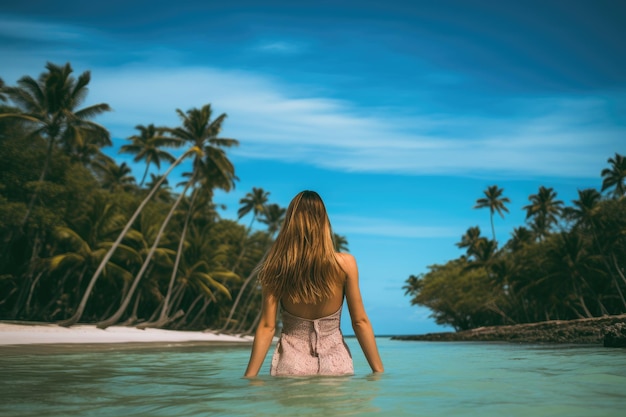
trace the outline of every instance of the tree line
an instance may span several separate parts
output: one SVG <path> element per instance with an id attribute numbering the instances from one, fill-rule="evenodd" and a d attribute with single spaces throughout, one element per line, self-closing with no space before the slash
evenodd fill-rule
<path id="1" fill-rule="evenodd" d="M 479 227 L 469 227 L 456 245 L 466 251 L 463 255 L 444 264 L 428 266 L 428 272 L 408 278 L 404 287 L 405 295 L 411 296 L 411 304 L 429 307 L 437 323 L 452 326 L 458 331 L 484 326 L 597 317 L 626 313 L 626 159 L 618 152 L 608 160 L 609 167 L 601 171 L 602 184 L 600 190 L 593 188 L 578 190 L 578 197 L 569 205 L 558 199 L 557 192 L 552 188 L 540 186 L 537 193 L 528 196 L 529 204 L 523 207 L 526 213 L 526 224 L 514 229 L 508 241 L 500 247 L 497 241 L 493 215 L 508 213 L 507 205 L 511 201 L 504 195 L 504 190 L 496 185 L 489 186 L 473 208 L 490 210 L 491 237 L 483 236 Z"/>
<path id="2" fill-rule="evenodd" d="M 116 324 L 179 329 L 209 329 L 233 333 L 251 333 L 260 318 L 260 290 L 255 279 L 255 270 L 280 228 L 286 209 L 269 202 L 269 192 L 255 187 L 241 199 L 237 220 L 221 218 L 217 210 L 223 206 L 214 200 L 214 190 L 233 191 L 238 178 L 226 151 L 240 144 L 238 140 L 221 136 L 226 114 L 215 115 L 210 104 L 184 111 L 176 109 L 181 125 L 173 127 L 138 124 L 119 152 L 132 155 L 134 163 L 146 165 L 138 183 L 126 162 L 119 162 L 101 151 L 112 144 L 110 132 L 93 119 L 111 110 L 109 104 L 103 103 L 82 107 L 91 81 L 90 72 L 86 71 L 76 77 L 70 64 L 60 65 L 49 63 L 37 79 L 24 75 L 15 86 L 6 85 L 0 78 L 0 319 L 54 322 L 67 326 L 80 322 L 96 323 L 101 329 Z M 182 182 L 170 187 L 168 177 L 177 166 L 184 170 Z M 347 239 L 335 234 L 337 249 L 347 250 Z M 161 175 L 152 174 L 151 167 L 162 168 L 166 171 Z M 246 217 L 250 219 L 247 225 L 239 223 Z"/>

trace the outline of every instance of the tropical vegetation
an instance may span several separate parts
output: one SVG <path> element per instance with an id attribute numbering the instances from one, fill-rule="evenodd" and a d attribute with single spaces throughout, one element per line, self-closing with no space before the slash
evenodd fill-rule
<path id="1" fill-rule="evenodd" d="M 526 213 L 526 224 L 514 229 L 508 241 L 501 248 L 496 244 L 493 223 L 493 213 L 509 212 L 503 204 L 511 202 L 496 185 L 488 187 L 483 198 L 477 200 L 475 208 L 488 207 L 491 213 L 492 239 L 482 236 L 479 226 L 469 227 L 456 245 L 466 251 L 460 257 L 439 265 L 431 265 L 426 273 L 409 276 L 404 287 L 405 294 L 411 297 L 411 304 L 429 307 L 437 323 L 463 330 L 482 326 L 597 317 L 626 313 L 626 164 L 623 156 L 617 153 L 608 160 L 609 167 L 601 171 L 602 182 L 600 190 L 591 188 L 578 190 L 578 197 L 568 206 L 557 198 L 557 192 L 552 188 L 540 186 L 537 193 L 528 196 L 529 204 L 523 207 Z"/>
<path id="2" fill-rule="evenodd" d="M 261 299 L 254 272 L 280 227 L 286 209 L 269 201 L 269 192 L 256 187 L 242 199 L 238 220 L 222 218 L 217 210 L 224 205 L 214 201 L 215 190 L 232 191 L 238 179 L 228 153 L 239 141 L 221 136 L 227 114 L 215 115 L 211 104 L 187 110 L 175 110 L 180 119 L 180 126 L 157 126 L 151 123 L 137 124 L 116 156 L 103 151 L 114 142 L 108 130 L 94 119 L 112 109 L 106 102 L 82 108 L 91 78 L 88 70 L 75 77 L 70 63 L 61 66 L 49 63 L 37 79 L 25 75 L 12 87 L 0 81 L 0 319 L 54 322 L 67 326 L 80 322 L 95 323 L 102 328 L 116 324 L 177 329 L 211 329 L 239 333 L 251 333 L 258 322 Z M 125 154 L 131 155 L 141 178 L 137 183 Z M 170 185 L 172 171 L 179 172 L 180 183 Z M 346 237 L 338 236 L 337 241 L 346 249 Z M 154 168 L 166 170 L 156 175 Z"/>

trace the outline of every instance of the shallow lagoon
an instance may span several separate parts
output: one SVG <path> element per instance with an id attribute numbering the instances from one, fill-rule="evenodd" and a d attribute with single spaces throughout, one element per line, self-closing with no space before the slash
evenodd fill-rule
<path id="1" fill-rule="evenodd" d="M 32 346 L 0 347 L 0 416 L 300 416 L 387 415 L 458 416 L 622 416 L 626 407 L 626 350 L 590 346 L 526 345 L 491 343 L 421 342 L 392 341 L 386 338 L 378 338 L 379 346 L 387 372 L 379 376 L 371 374 L 355 339 L 347 338 L 355 360 L 356 376 L 329 378 L 272 378 L 268 376 L 269 355 L 259 378 L 250 380 L 241 377 L 248 358 L 250 346 L 221 346 L 201 344 L 147 345 Z"/>

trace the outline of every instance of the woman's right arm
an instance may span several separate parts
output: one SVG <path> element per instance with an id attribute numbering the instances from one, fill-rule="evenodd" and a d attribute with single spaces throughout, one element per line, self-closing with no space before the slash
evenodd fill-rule
<path id="1" fill-rule="evenodd" d="M 383 372 L 384 368 L 378 351 L 372 326 L 366 313 L 363 303 L 359 286 L 358 275 L 358 270 L 355 258 L 349 254 L 340 254 L 341 261 L 341 265 L 347 275 L 345 287 L 345 294 L 354 332 L 366 358 L 373 372 Z"/>

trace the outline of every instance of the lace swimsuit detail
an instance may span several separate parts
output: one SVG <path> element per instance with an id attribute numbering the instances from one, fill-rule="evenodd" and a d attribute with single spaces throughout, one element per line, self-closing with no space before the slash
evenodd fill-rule
<path id="1" fill-rule="evenodd" d="M 351 354 L 345 342 L 340 328 L 341 308 L 336 312 L 328 316 L 316 319 L 306 319 L 291 314 L 283 308 L 282 313 L 283 326 L 281 335 L 272 357 L 270 372 L 272 376 L 336 375 L 350 375 L 354 373 Z"/>

